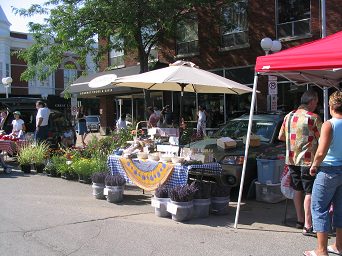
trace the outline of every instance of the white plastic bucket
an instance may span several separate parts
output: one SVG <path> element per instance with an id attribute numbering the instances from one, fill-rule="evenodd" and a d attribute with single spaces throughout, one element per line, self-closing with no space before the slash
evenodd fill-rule
<path id="1" fill-rule="evenodd" d="M 93 194 L 96 199 L 105 199 L 104 192 L 105 185 L 100 183 L 94 183 L 92 184 Z"/>
<path id="2" fill-rule="evenodd" d="M 170 214 L 167 210 L 167 203 L 171 200 L 168 198 L 161 198 L 155 197 L 151 199 L 151 204 L 155 209 L 155 215 L 159 217 L 171 217 L 171 212 Z"/>
<path id="3" fill-rule="evenodd" d="M 219 215 L 223 215 L 228 214 L 229 204 L 230 198 L 229 196 L 227 197 L 211 197 L 211 211 L 215 214 Z"/>
<path id="4" fill-rule="evenodd" d="M 209 215 L 211 201 L 210 198 L 208 199 L 194 199 L 193 202 L 194 207 L 193 212 L 193 217 L 196 218 L 201 218 L 208 217 Z"/>

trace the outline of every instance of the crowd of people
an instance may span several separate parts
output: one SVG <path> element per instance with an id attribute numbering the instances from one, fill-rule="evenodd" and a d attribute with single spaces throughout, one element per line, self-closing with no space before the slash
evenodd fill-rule
<path id="1" fill-rule="evenodd" d="M 297 217 L 296 227 L 303 229 L 303 235 L 308 236 L 317 236 L 317 248 L 313 250 L 304 251 L 302 255 L 311 256 L 325 256 L 329 253 L 342 255 L 342 139 L 342 92 L 338 91 L 334 92 L 330 97 L 329 102 L 329 107 L 331 118 L 323 123 L 318 115 L 314 113 L 318 103 L 318 96 L 316 92 L 309 90 L 304 93 L 301 98 L 301 106 L 297 109 L 292 111 L 285 116 L 279 135 L 279 139 L 286 142 L 286 163 L 289 167 L 291 178 L 291 185 L 295 191 L 294 201 Z M 332 245 L 328 245 L 328 235 L 335 231 L 336 237 L 336 241 Z"/>

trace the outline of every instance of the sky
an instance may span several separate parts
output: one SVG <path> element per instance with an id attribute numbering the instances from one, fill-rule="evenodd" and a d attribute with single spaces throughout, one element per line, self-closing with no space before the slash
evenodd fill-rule
<path id="1" fill-rule="evenodd" d="M 25 18 L 18 15 L 15 15 L 12 11 L 11 5 L 12 6 L 18 8 L 28 8 L 33 4 L 41 4 L 47 1 L 45 0 L 0 0 L 0 4 L 7 18 L 12 25 L 11 25 L 10 29 L 11 31 L 22 32 L 28 32 L 29 28 L 28 27 L 28 22 L 42 23 L 44 18 L 43 16 L 34 16 Z"/>

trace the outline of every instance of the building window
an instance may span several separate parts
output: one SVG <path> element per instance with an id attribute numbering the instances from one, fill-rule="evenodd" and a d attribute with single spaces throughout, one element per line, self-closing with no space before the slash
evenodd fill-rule
<path id="1" fill-rule="evenodd" d="M 10 77 L 10 66 L 7 62 L 6 65 L 6 77 Z"/>
<path id="2" fill-rule="evenodd" d="M 51 84 L 54 76 L 52 75 L 50 76 L 44 80 L 43 81 L 39 80 L 36 76 L 34 79 L 28 81 L 28 86 L 31 87 L 50 87 L 50 82 Z"/>
<path id="3" fill-rule="evenodd" d="M 123 51 L 124 45 L 124 40 L 117 35 L 113 35 L 111 36 L 110 37 L 110 41 L 112 48 L 109 55 L 110 55 L 110 63 L 109 63 L 111 68 L 120 68 L 125 67 L 124 56 L 124 49 Z"/>
<path id="4" fill-rule="evenodd" d="M 221 48 L 232 48 L 243 47 L 248 46 L 248 18 L 247 14 L 248 0 L 242 0 L 223 7 L 222 10 L 222 19 L 223 23 L 221 27 Z"/>
<path id="5" fill-rule="evenodd" d="M 3 64 L 4 63 L 0 62 L 0 81 L 2 84 L 3 72 Z"/>
<path id="6" fill-rule="evenodd" d="M 124 59 L 124 51 L 111 50 L 110 55 L 110 66 L 114 68 L 118 68 L 123 67 L 125 66 Z"/>
<path id="7" fill-rule="evenodd" d="M 156 47 L 152 47 L 148 58 L 148 62 L 154 62 L 158 61 L 158 51 Z"/>
<path id="8" fill-rule="evenodd" d="M 64 69 L 64 88 L 68 88 L 66 87 L 69 86 L 75 79 L 76 81 L 77 75 L 77 70 L 75 69 Z"/>
<path id="9" fill-rule="evenodd" d="M 177 32 L 176 47 L 177 55 L 187 55 L 198 54 L 199 50 L 198 41 L 199 43 L 198 36 L 198 25 L 197 16 L 192 15 L 188 20 L 178 23 L 177 28 Z"/>
<path id="10" fill-rule="evenodd" d="M 310 36 L 311 34 L 311 28 L 310 24 L 311 20 L 311 10 L 310 12 L 311 0 L 277 0 L 277 38 L 282 39 L 290 39 L 292 38 Z"/>

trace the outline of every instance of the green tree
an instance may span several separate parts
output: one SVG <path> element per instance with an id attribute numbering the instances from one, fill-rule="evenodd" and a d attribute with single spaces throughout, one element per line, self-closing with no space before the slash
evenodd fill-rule
<path id="1" fill-rule="evenodd" d="M 148 59 L 151 49 L 168 36 L 174 36 L 175 27 L 178 22 L 187 18 L 187 14 L 199 7 L 207 7 L 214 8 L 217 1 L 210 0 L 93 0 L 50 0 L 41 5 L 32 5 L 29 9 L 13 8 L 16 13 L 23 16 L 32 16 L 36 14 L 47 14 L 44 24 L 30 23 L 29 25 L 35 41 L 31 47 L 18 52 L 19 57 L 27 61 L 28 67 L 21 77 L 25 81 L 37 76 L 40 80 L 44 79 L 56 70 L 62 61 L 66 52 L 74 52 L 79 58 L 79 63 L 85 67 L 87 54 L 89 53 L 95 56 L 95 63 L 99 63 L 100 59 L 111 49 L 122 50 L 129 52 L 136 51 L 140 65 L 140 72 L 148 72 Z M 107 39 L 108 43 L 97 47 L 97 38 Z M 111 36 L 115 36 L 116 40 L 109 40 Z"/>

